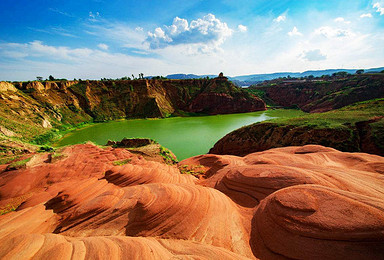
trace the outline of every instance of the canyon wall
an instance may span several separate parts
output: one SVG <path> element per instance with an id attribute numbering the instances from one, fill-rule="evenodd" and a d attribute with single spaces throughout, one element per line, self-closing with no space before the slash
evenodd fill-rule
<path id="1" fill-rule="evenodd" d="M 28 141 L 44 133 L 52 133 L 51 129 L 63 129 L 83 123 L 92 122 L 99 122 L 123 118 L 146 118 L 165 117 L 173 115 L 190 115 L 187 113 L 216 114 L 221 114 L 258 111 L 266 109 L 265 103 L 260 99 L 237 87 L 227 80 L 217 79 L 194 79 L 190 80 L 129 80 L 107 81 L 68 81 L 24 82 L 14 83 L 0 82 L 0 124 L 6 131 L 18 134 Z M 42 138 L 41 143 L 49 136 Z"/>
<path id="2" fill-rule="evenodd" d="M 378 74 L 349 75 L 345 78 L 340 79 L 336 78 L 331 78 L 327 79 L 317 78 L 314 80 L 299 80 L 281 79 L 269 81 L 250 87 L 249 91 L 258 93 L 264 99 L 274 105 L 286 107 L 297 107 L 304 111 L 313 113 L 324 112 L 343 107 L 357 102 L 384 97 L 384 74 Z"/>

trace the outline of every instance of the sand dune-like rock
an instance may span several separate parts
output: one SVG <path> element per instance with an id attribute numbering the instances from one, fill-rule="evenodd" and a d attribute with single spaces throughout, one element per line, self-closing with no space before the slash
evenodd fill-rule
<path id="1" fill-rule="evenodd" d="M 301 185 L 281 190 L 275 193 L 262 202 L 257 211 L 252 222 L 252 237 L 251 241 L 255 254 L 267 259 L 278 259 L 282 256 L 294 259 L 340 259 L 344 258 L 353 259 L 379 259 L 383 257 L 384 247 L 384 201 L 352 193 L 314 185 Z"/>
<path id="2" fill-rule="evenodd" d="M 46 154 L 41 154 L 33 157 L 27 165 L 27 167 L 14 171 L 3 172 L 0 176 L 0 206 L 5 203 L 9 203 L 12 199 L 28 195 L 32 195 L 38 193 L 40 198 L 44 193 L 51 198 L 59 191 L 67 185 L 75 185 L 79 181 L 94 178 L 100 179 L 104 178 L 118 180 L 127 185 L 127 183 L 136 184 L 156 182 L 178 182 L 193 183 L 194 179 L 192 176 L 180 176 L 176 167 L 169 166 L 164 164 L 148 161 L 139 156 L 134 155 L 125 149 L 101 148 L 91 144 L 70 146 L 55 154 L 49 159 Z M 127 162 L 124 166 L 115 167 L 114 163 Z M 137 175 L 129 180 L 129 176 L 134 176 Z"/>
<path id="3" fill-rule="evenodd" d="M 106 236 L 117 235 L 172 238 L 203 242 L 209 245 L 219 246 L 244 255 L 251 255 L 248 244 L 248 234 L 243 226 L 242 217 L 238 211 L 237 206 L 226 196 L 217 190 L 189 184 L 156 184 L 136 185 L 131 187 L 119 188 L 104 181 L 99 181 L 95 179 L 75 188 L 71 187 L 46 203 L 47 208 L 51 209 L 61 217 L 61 222 L 54 232 L 72 236 Z"/>
<path id="4" fill-rule="evenodd" d="M 0 205 L 19 205 L 15 211 L 0 216 L 0 259 L 216 259 L 382 259 L 384 250 L 384 157 L 360 153 L 343 153 L 331 148 L 316 145 L 280 148 L 252 154 L 242 157 L 223 155 L 202 155 L 184 160 L 180 164 L 199 171 L 200 179 L 179 172 L 177 167 L 147 160 L 124 149 L 102 148 L 89 144 L 66 147 L 54 156 L 45 154 L 36 155 L 23 169 L 8 170 L 5 166 L 0 174 Z"/>
<path id="5" fill-rule="evenodd" d="M 384 180 L 383 175 L 384 157 L 360 153 L 343 153 L 331 148 L 313 145 L 302 147 L 291 147 L 268 150 L 242 157 L 211 155 L 194 157 L 181 162 L 181 164 L 199 164 L 208 169 L 205 178 L 199 184 L 215 188 L 223 192 L 235 202 L 243 207 L 257 209 L 252 221 L 251 244 L 255 256 L 261 259 L 339 259 L 343 258 L 354 259 L 376 259 L 382 257 L 384 246 Z"/>
<path id="6" fill-rule="evenodd" d="M 178 169 L 174 167 L 170 167 L 166 165 L 153 162 L 146 162 L 146 165 L 141 165 L 127 164 L 123 166 L 117 166 L 109 170 L 105 174 L 105 179 L 109 182 L 121 187 L 143 184 L 154 183 L 186 183 L 193 184 L 197 179 L 190 175 L 181 175 Z"/>
<path id="7" fill-rule="evenodd" d="M 133 237 L 121 237 L 117 236 L 105 237 L 72 238 L 59 235 L 51 234 L 40 235 L 36 234 L 32 235 L 22 235 L 9 240 L 4 243 L 0 249 L 0 258 L 5 259 L 75 259 L 135 259 L 139 260 L 144 259 L 239 259 L 249 259 L 245 257 L 219 247 L 209 246 L 201 243 L 181 240 L 171 240 L 151 238 Z"/>

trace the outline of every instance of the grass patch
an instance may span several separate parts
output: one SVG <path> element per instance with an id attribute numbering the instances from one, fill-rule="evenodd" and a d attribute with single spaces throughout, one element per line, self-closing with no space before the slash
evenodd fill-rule
<path id="1" fill-rule="evenodd" d="M 0 165 L 5 164 L 7 164 L 20 158 L 20 156 L 8 156 L 10 157 L 6 157 L 0 158 Z"/>
<path id="2" fill-rule="evenodd" d="M 7 166 L 7 170 L 15 170 L 23 168 L 25 168 L 27 163 L 31 160 L 32 157 L 22 160 L 18 161 L 12 163 Z"/>
<path id="3" fill-rule="evenodd" d="M 125 160 L 114 161 L 113 164 L 115 166 L 122 166 L 131 162 L 133 160 L 131 159 L 123 159 Z"/>
<path id="4" fill-rule="evenodd" d="M 205 174 L 204 166 L 200 165 L 182 165 L 178 167 L 179 169 L 181 174 L 187 174 L 195 176 L 199 176 Z"/>
<path id="5" fill-rule="evenodd" d="M 160 150 L 159 154 L 161 155 L 164 160 L 166 164 L 173 165 L 178 163 L 178 162 L 174 155 L 166 148 L 162 146 L 160 146 Z"/>
<path id="6" fill-rule="evenodd" d="M 0 216 L 16 210 L 19 207 L 14 205 L 8 204 L 10 205 L 6 205 L 4 208 L 0 209 Z"/>
<path id="7" fill-rule="evenodd" d="M 319 129 L 328 128 L 335 128 L 346 129 L 358 122 L 371 120 L 373 118 L 379 116 L 384 116 L 384 99 L 376 99 L 374 100 L 366 101 L 353 104 L 342 108 L 337 110 L 333 110 L 328 112 L 322 113 L 318 113 L 308 114 L 293 118 L 279 118 L 270 120 L 266 122 L 276 123 L 280 125 L 307 126 L 313 128 L 321 128 Z"/>

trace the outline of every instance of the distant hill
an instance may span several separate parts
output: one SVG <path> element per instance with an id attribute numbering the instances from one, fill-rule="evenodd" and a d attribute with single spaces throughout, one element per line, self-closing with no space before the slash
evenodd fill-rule
<path id="1" fill-rule="evenodd" d="M 281 77 L 303 77 L 311 75 L 318 77 L 324 75 L 331 75 L 338 72 L 347 72 L 353 74 L 359 69 L 329 69 L 327 70 L 313 70 L 302 72 L 284 72 L 265 74 L 256 74 L 239 76 L 229 77 L 227 78 L 234 83 L 239 86 L 248 86 L 259 83 L 266 80 L 272 80 Z M 218 75 L 206 75 L 184 74 L 172 74 L 165 77 L 172 79 L 191 79 L 204 78 L 208 77 L 213 78 Z M 365 69 L 365 72 L 379 72 L 384 70 L 384 67 L 377 68 Z"/>
<path id="2" fill-rule="evenodd" d="M 208 76 L 210 78 L 214 78 L 218 76 L 216 75 L 203 75 L 187 74 L 170 74 L 172 75 L 167 75 L 166 78 L 171 79 L 195 79 L 206 78 Z"/>

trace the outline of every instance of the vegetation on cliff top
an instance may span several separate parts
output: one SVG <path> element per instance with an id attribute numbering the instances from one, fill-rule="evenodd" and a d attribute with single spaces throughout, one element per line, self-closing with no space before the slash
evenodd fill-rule
<path id="1" fill-rule="evenodd" d="M 249 87 L 247 90 L 251 93 L 261 98 L 270 106 L 297 107 L 306 112 L 324 112 L 340 108 L 358 102 L 384 97 L 384 73 L 366 74 L 359 73 L 352 75 L 345 73 L 336 73 L 332 76 L 295 78 L 281 78 L 265 82 Z"/>
<path id="2" fill-rule="evenodd" d="M 274 119 L 267 121 L 283 125 L 288 124 L 298 126 L 307 126 L 319 128 L 344 128 L 354 124 L 358 122 L 371 120 L 375 118 L 379 119 L 380 117 L 384 117 L 384 98 L 380 98 L 382 99 L 377 99 L 365 101 L 357 103 L 335 110 L 330 111 L 323 113 L 318 113 L 306 114 L 303 116 L 286 119 L 282 118 Z"/>
<path id="3" fill-rule="evenodd" d="M 301 116 L 287 119 L 283 118 L 279 118 L 243 127 L 227 135 L 217 142 L 209 153 L 244 155 L 253 152 L 265 150 L 276 147 L 293 146 L 311 144 L 318 144 L 335 148 L 342 151 L 355 152 L 363 152 L 384 155 L 384 99 L 375 99 L 350 105 L 340 109 L 322 113 L 308 114 Z"/>

